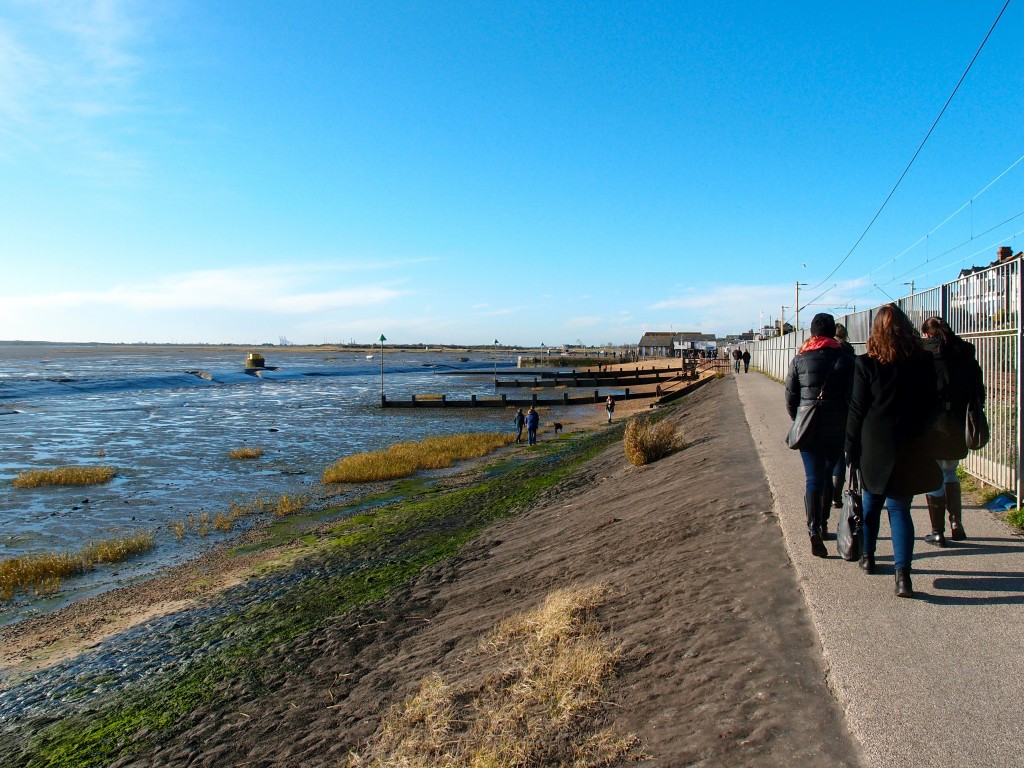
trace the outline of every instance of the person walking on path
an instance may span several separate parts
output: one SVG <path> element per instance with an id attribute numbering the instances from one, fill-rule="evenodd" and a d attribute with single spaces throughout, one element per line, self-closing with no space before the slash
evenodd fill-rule
<path id="1" fill-rule="evenodd" d="M 612 422 L 612 417 L 615 407 L 615 403 L 612 395 L 608 395 L 606 401 L 605 406 L 607 414 L 607 422 L 610 423 Z"/>
<path id="2" fill-rule="evenodd" d="M 528 441 L 529 445 L 535 445 L 537 441 L 537 434 L 539 423 L 539 415 L 534 407 L 530 407 L 526 415 L 526 424 L 528 435 Z"/>
<path id="3" fill-rule="evenodd" d="M 739 374 L 742 358 L 742 353 L 738 347 L 731 352 L 734 363 L 734 372 Z"/>
<path id="4" fill-rule="evenodd" d="M 847 425 L 845 452 L 850 471 L 861 471 L 863 502 L 863 553 L 859 564 L 869 575 L 875 571 L 874 559 L 882 506 L 887 507 L 894 554 L 895 592 L 898 597 L 912 597 L 911 563 L 913 555 L 914 529 L 910 510 L 914 495 L 936 489 L 941 484 L 942 475 L 929 450 L 930 429 L 937 403 L 935 368 L 932 356 L 925 352 L 921 340 L 909 319 L 895 304 L 887 304 L 877 310 L 867 344 L 867 354 L 857 357 Z"/>
<path id="5" fill-rule="evenodd" d="M 741 358 L 743 363 L 744 373 L 748 373 L 751 358 L 751 354 L 749 349 L 744 349 Z"/>
<path id="6" fill-rule="evenodd" d="M 830 509 L 832 470 L 842 454 L 855 360 L 843 351 L 835 337 L 835 322 L 832 315 L 820 312 L 811 320 L 811 335 L 791 361 L 785 384 L 786 407 L 791 419 L 795 419 L 798 407 L 820 399 L 812 426 L 812 438 L 799 449 L 805 472 L 804 506 L 812 554 L 823 558 L 829 556 L 824 541 L 827 537 L 827 525 Z"/>
<path id="7" fill-rule="evenodd" d="M 926 495 L 932 532 L 924 537 L 925 543 L 945 548 L 945 515 L 948 510 L 952 540 L 959 541 L 967 538 L 962 522 L 962 499 L 960 483 L 957 473 L 958 462 L 967 456 L 968 450 L 965 439 L 965 426 L 968 401 L 977 396 L 984 405 L 985 393 L 983 374 L 976 358 L 974 346 L 957 335 L 941 317 L 933 316 L 922 323 L 923 346 L 934 358 L 939 409 L 935 421 L 934 439 L 930 447 L 943 476 L 943 484 Z"/>
<path id="8" fill-rule="evenodd" d="M 826 495 L 831 495 L 831 507 L 841 510 L 843 502 L 843 490 L 846 480 L 846 468 L 845 457 L 841 455 L 833 469 L 831 494 L 826 486 Z M 848 353 L 852 357 L 856 356 L 855 348 L 848 340 L 848 333 L 845 325 L 837 322 L 835 337 L 844 352 Z"/>
<path id="9" fill-rule="evenodd" d="M 514 417 L 514 423 L 517 431 L 516 438 L 516 444 L 521 443 L 523 429 L 525 424 L 526 418 L 522 408 L 519 408 Z"/>

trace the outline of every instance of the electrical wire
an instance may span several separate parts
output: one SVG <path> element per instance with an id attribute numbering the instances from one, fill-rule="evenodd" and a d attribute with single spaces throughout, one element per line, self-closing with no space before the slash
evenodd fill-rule
<path id="1" fill-rule="evenodd" d="M 849 251 L 830 273 L 810 290 L 816 289 L 828 281 L 845 263 L 863 240 L 886 206 L 907 174 L 951 102 L 991 35 L 1009 4 L 1010 0 L 1006 1 L 979 47 L 964 71 L 950 95 L 907 165 L 879 208 Z"/>

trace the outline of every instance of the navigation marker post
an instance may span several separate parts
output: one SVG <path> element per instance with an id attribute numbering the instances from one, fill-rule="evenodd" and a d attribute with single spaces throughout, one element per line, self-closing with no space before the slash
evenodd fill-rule
<path id="1" fill-rule="evenodd" d="M 384 383 L 384 343 L 387 339 L 382 333 L 379 338 L 379 341 L 381 345 L 381 407 L 383 408 L 385 404 Z"/>

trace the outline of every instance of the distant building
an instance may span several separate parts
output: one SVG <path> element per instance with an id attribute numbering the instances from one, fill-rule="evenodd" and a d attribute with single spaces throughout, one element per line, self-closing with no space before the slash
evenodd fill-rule
<path id="1" fill-rule="evenodd" d="M 952 284 L 949 299 L 950 315 L 974 317 L 980 320 L 991 320 L 998 327 L 1012 321 L 1018 302 L 1018 281 L 1015 277 L 1024 252 L 1013 253 L 1012 247 L 1004 246 L 998 249 L 996 260 L 986 266 L 962 269 L 956 282 Z M 1005 265 L 1006 269 L 991 269 Z"/>
<path id="2" fill-rule="evenodd" d="M 717 343 L 715 335 L 696 332 L 645 332 L 637 346 L 638 357 L 679 357 L 683 350 L 701 350 L 714 349 Z"/>

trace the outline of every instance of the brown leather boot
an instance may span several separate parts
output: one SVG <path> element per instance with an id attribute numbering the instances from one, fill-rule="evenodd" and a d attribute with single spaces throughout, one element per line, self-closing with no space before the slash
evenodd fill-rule
<path id="1" fill-rule="evenodd" d="M 929 516 L 932 529 L 932 532 L 924 537 L 925 542 L 935 546 L 942 547 L 946 547 L 946 541 L 944 536 L 945 514 L 946 501 L 944 497 L 935 497 L 926 495 Z"/>
<path id="2" fill-rule="evenodd" d="M 962 504 L 961 487 L 959 483 L 946 483 L 944 487 L 946 501 L 951 527 L 951 538 L 956 541 L 966 540 L 967 536 L 962 525 Z"/>

